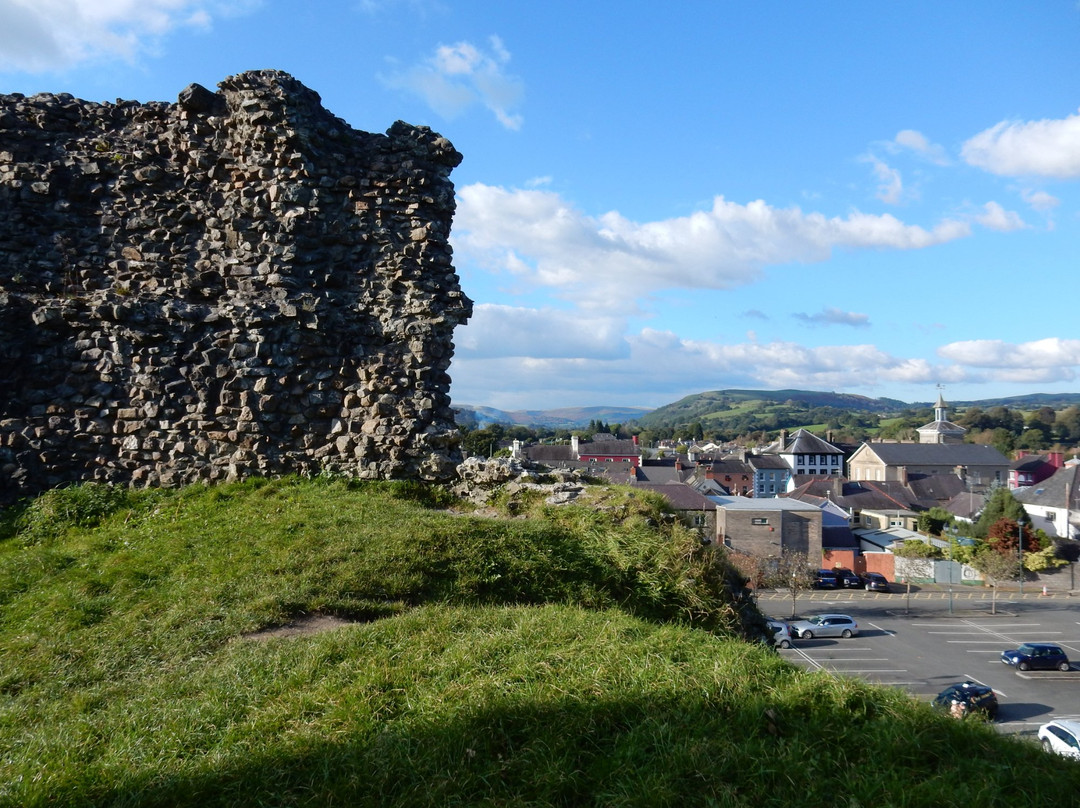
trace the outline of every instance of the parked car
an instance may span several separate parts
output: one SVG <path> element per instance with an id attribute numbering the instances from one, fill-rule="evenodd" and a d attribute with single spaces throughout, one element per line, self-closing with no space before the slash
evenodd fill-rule
<path id="1" fill-rule="evenodd" d="M 1001 655 L 1001 661 L 1005 664 L 1011 665 L 1023 671 L 1032 670 L 1053 670 L 1068 671 L 1070 667 L 1070 662 L 1064 650 L 1059 646 L 1046 643 L 1025 643 L 1014 649 L 1003 651 Z"/>
<path id="2" fill-rule="evenodd" d="M 984 717 L 992 720 L 996 717 L 999 705 L 997 697 L 992 688 L 972 681 L 967 681 L 951 685 L 936 696 L 932 703 L 933 708 L 945 711 L 956 718 L 963 718 L 969 715 Z"/>
<path id="3" fill-rule="evenodd" d="M 813 587 L 817 589 L 835 589 L 839 587 L 839 582 L 835 573 L 831 570 L 823 569 L 819 569 L 816 578 L 814 582 Z"/>
<path id="4" fill-rule="evenodd" d="M 786 649 L 791 647 L 791 634 L 787 623 L 780 620 L 771 619 L 767 621 L 773 632 L 773 641 L 776 647 Z"/>
<path id="5" fill-rule="evenodd" d="M 865 585 L 861 577 L 849 569 L 843 568 L 835 568 L 833 571 L 837 579 L 839 585 L 844 588 L 863 588 Z"/>
<path id="6" fill-rule="evenodd" d="M 1046 751 L 1058 754 L 1069 758 L 1080 759 L 1080 721 L 1059 719 L 1051 721 L 1039 727 L 1037 736 Z"/>
<path id="7" fill-rule="evenodd" d="M 789 628 L 794 637 L 801 639 L 812 639 L 816 637 L 839 637 L 848 638 L 858 635 L 859 631 L 857 622 L 851 616 L 840 614 L 824 614 L 789 623 Z"/>
<path id="8" fill-rule="evenodd" d="M 892 591 L 890 583 L 881 573 L 873 572 L 867 572 L 862 575 L 865 588 L 869 591 L 890 592 Z"/>

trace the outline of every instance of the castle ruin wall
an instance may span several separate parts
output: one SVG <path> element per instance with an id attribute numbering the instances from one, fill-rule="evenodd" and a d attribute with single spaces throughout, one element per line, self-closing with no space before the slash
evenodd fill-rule
<path id="1" fill-rule="evenodd" d="M 462 157 L 446 139 L 428 129 L 397 122 L 384 135 L 359 132 L 324 109 L 318 95 L 282 71 L 253 71 L 225 79 L 216 93 L 193 84 L 173 103 L 90 103 L 64 94 L 0 95 L 0 503 L 63 484 L 88 480 L 149 486 L 330 470 L 364 478 L 448 479 L 461 458 L 449 395 L 453 329 L 471 316 L 472 302 L 461 292 L 448 240 L 455 203 L 450 174 Z"/>

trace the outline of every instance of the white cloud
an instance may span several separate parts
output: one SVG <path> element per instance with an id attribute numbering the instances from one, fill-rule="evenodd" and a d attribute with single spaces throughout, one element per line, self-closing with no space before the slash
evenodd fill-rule
<path id="1" fill-rule="evenodd" d="M 1036 191 L 1030 190 L 1023 190 L 1021 196 L 1036 211 L 1043 212 L 1051 210 L 1060 204 L 1060 200 L 1047 192 L 1040 190 Z"/>
<path id="2" fill-rule="evenodd" d="M 875 176 L 879 182 L 877 197 L 887 204 L 899 204 L 903 191 L 903 185 L 900 172 L 877 158 L 870 158 L 872 163 Z"/>
<path id="3" fill-rule="evenodd" d="M 572 312 L 549 309 L 522 308 L 495 304 L 476 304 L 470 323 L 455 330 L 455 344 L 460 354 L 471 359 L 498 357 L 530 357 L 536 359 L 566 358 L 571 359 L 609 360 L 629 356 L 629 347 L 623 335 L 625 321 L 619 318 L 583 317 Z"/>
<path id="4" fill-rule="evenodd" d="M 820 312 L 813 314 L 798 313 L 791 315 L 796 319 L 808 325 L 845 325 L 855 327 L 866 327 L 870 325 L 869 316 L 865 314 L 843 311 L 839 309 L 830 307 L 824 309 Z"/>
<path id="5" fill-rule="evenodd" d="M 527 330 L 508 328 L 483 356 L 465 351 L 456 356 L 452 367 L 454 402 L 482 404 L 509 409 L 534 409 L 558 406 L 614 404 L 656 406 L 702 390 L 744 387 L 755 389 L 814 389 L 874 392 L 883 387 L 982 384 L 1046 385 L 1074 382 L 1080 363 L 1080 340 L 1049 339 L 1017 345 L 991 340 L 953 343 L 939 348 L 940 362 L 893 355 L 871 344 L 810 347 L 787 341 L 759 343 L 750 334 L 747 342 L 731 344 L 681 338 L 672 331 L 645 329 L 622 340 L 611 331 L 601 343 L 626 347 L 605 358 L 585 333 L 581 349 L 557 357 L 544 345 L 560 324 L 558 318 L 535 336 L 535 351 L 529 351 Z M 521 321 L 535 326 L 547 313 L 523 312 Z M 497 316 L 518 323 L 514 310 L 498 311 Z M 500 339 L 508 346 L 509 353 L 497 350 Z M 507 332 L 521 331 L 506 344 Z"/>
<path id="6" fill-rule="evenodd" d="M 474 261 L 491 269 L 517 272 L 519 279 L 553 289 L 559 296 L 592 310 L 617 309 L 627 315 L 641 298 L 665 289 L 728 289 L 754 282 L 765 266 L 824 261 L 838 248 L 921 249 L 970 235 L 970 224 L 946 219 L 930 230 L 904 223 L 892 216 L 854 212 L 843 218 L 828 218 L 819 213 L 805 213 L 798 208 L 776 209 L 759 200 L 742 206 L 716 196 L 711 209 L 668 220 L 636 223 L 614 211 L 595 218 L 580 212 L 553 192 L 537 190 L 511 190 L 476 183 L 459 189 L 453 240 L 458 261 Z"/>
<path id="7" fill-rule="evenodd" d="M 1080 177 L 1080 113 L 1061 120 L 1048 119 L 1027 122 L 1003 121 L 971 138 L 963 144 L 961 154 L 969 164 L 999 175 L 1015 176 L 1034 175 L 1066 179 Z"/>
<path id="8" fill-rule="evenodd" d="M 937 353 L 944 358 L 960 364 L 983 368 L 1032 369 L 1074 368 L 1080 365 L 1080 339 L 1066 339 L 1054 337 L 1020 344 L 1007 343 L 1001 340 L 973 340 L 956 342 L 940 347 Z"/>
<path id="9" fill-rule="evenodd" d="M 921 133 L 915 130 L 908 129 L 899 131 L 892 142 L 894 152 L 900 149 L 912 151 L 929 161 L 938 165 L 949 165 L 949 160 L 945 150 L 941 145 L 932 143 Z"/>
<path id="10" fill-rule="evenodd" d="M 991 201 L 985 204 L 983 212 L 975 217 L 977 222 L 983 226 L 998 231 L 1007 232 L 1025 228 L 1027 226 L 1016 212 L 1005 210 L 999 203 Z"/>
<path id="11" fill-rule="evenodd" d="M 153 48 L 155 41 L 179 26 L 207 28 L 215 16 L 243 13 L 257 5 L 256 0 L 0 0 L 0 69 L 36 72 L 64 69 L 80 63 L 116 59 L 132 61 L 143 51 Z"/>
<path id="12" fill-rule="evenodd" d="M 403 89 L 420 96 L 434 111 L 447 118 L 455 118 L 476 102 L 482 103 L 505 128 L 518 131 L 523 123 L 522 115 L 511 112 L 522 100 L 524 89 L 521 79 L 503 72 L 511 56 L 499 37 L 493 36 L 489 38 L 488 51 L 466 41 L 437 47 L 434 55 L 406 72 L 383 79 L 392 88 Z"/>
<path id="13" fill-rule="evenodd" d="M 872 345 L 838 345 L 812 348 L 789 342 L 725 344 L 681 338 L 673 332 L 646 329 L 626 337 L 627 353 L 610 359 L 597 359 L 585 355 L 589 349 L 579 351 L 579 356 L 550 357 L 541 344 L 549 332 L 538 335 L 536 359 L 490 353 L 482 359 L 465 352 L 455 357 L 453 368 L 453 396 L 455 403 L 482 404 L 509 409 L 561 406 L 569 402 L 583 405 L 598 404 L 659 405 L 686 394 L 725 387 L 828 389 L 852 390 L 867 387 L 868 377 L 881 384 L 928 384 L 956 380 L 962 375 L 919 359 L 896 358 Z"/>

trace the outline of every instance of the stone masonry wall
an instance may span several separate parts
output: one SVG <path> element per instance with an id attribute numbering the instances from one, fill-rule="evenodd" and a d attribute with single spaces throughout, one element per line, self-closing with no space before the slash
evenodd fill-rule
<path id="1" fill-rule="evenodd" d="M 453 328 L 467 321 L 473 305 L 460 289 L 448 241 L 455 201 L 449 174 L 462 158 L 448 141 L 428 129 L 397 122 L 383 135 L 358 132 L 322 108 L 319 96 L 285 73 L 259 70 L 227 78 L 215 93 L 193 84 L 174 103 L 90 103 L 65 95 L 0 95 L 0 503 L 80 479 L 161 486 L 327 469 L 367 478 L 449 479 L 460 459 L 448 392 Z"/>

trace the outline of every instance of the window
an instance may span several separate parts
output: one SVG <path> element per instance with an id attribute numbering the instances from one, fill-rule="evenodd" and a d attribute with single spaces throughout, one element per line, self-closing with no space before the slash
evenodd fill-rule
<path id="1" fill-rule="evenodd" d="M 762 517 L 752 517 L 751 522 L 752 525 L 768 525 L 768 518 Z"/>
<path id="2" fill-rule="evenodd" d="M 1056 516 L 1056 512 L 1047 510 L 1045 517 L 1047 520 L 1052 522 L 1055 521 Z"/>

